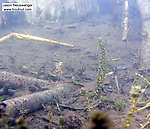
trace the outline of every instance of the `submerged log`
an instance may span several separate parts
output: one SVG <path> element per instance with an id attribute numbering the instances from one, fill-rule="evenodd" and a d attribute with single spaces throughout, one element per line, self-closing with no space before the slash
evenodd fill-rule
<path id="1" fill-rule="evenodd" d="M 71 88 L 71 87 L 66 84 L 60 85 L 58 85 L 54 88 L 50 90 L 47 90 L 45 91 L 32 94 L 23 96 L 8 100 L 2 102 L 1 104 L 6 105 L 6 112 L 9 116 L 14 117 L 16 117 L 22 114 L 27 113 L 25 114 L 30 113 L 36 111 L 42 108 L 42 105 L 45 105 L 51 102 L 55 101 L 55 99 L 58 99 L 56 98 L 64 93 L 70 92 Z"/>
<path id="2" fill-rule="evenodd" d="M 143 30 L 142 35 L 143 35 L 142 42 L 142 48 L 141 52 L 142 56 L 141 54 L 142 60 L 142 69 L 148 70 L 149 68 L 150 70 L 150 1 L 148 0 L 137 0 L 137 4 L 139 8 L 141 14 L 142 22 L 142 32 Z"/>
<path id="3" fill-rule="evenodd" d="M 0 72 L 0 85 L 2 86 L 6 84 L 8 84 L 12 86 L 13 88 L 17 88 L 24 85 L 24 86 L 29 85 L 27 86 L 32 85 L 38 84 L 42 87 L 50 85 L 50 82 L 46 80 L 37 79 L 32 77 L 28 77 L 21 75 L 16 74 L 8 72 L 3 71 L 5 72 Z"/>

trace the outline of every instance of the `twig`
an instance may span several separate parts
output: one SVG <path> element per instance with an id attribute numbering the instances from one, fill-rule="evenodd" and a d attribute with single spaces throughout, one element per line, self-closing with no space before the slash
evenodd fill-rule
<path id="1" fill-rule="evenodd" d="M 38 18 L 38 20 L 43 16 L 51 4 L 54 0 L 51 0 L 44 10 L 43 11 Z"/>
<path id="2" fill-rule="evenodd" d="M 77 111 L 80 110 L 85 111 L 89 108 L 75 108 L 68 106 L 60 104 L 58 105 L 62 107 L 65 109 L 67 109 L 73 111 Z"/>
<path id="3" fill-rule="evenodd" d="M 4 37 L 0 39 L 0 42 L 2 42 L 7 39 L 13 36 L 13 32 L 12 34 L 10 34 L 6 36 L 4 36 Z"/>
<path id="4" fill-rule="evenodd" d="M 44 121 L 49 123 L 50 121 L 50 120 L 44 117 L 38 116 L 39 115 L 35 115 L 33 116 L 43 120 Z M 59 124 L 52 122 L 52 124 L 57 125 Z"/>
<path id="5" fill-rule="evenodd" d="M 65 109 L 71 110 L 72 111 L 76 111 L 80 110 L 83 111 L 87 111 L 89 109 L 87 108 L 76 108 L 65 105 L 61 104 L 59 104 L 59 106 L 64 108 Z M 98 103 L 94 106 L 90 107 L 90 109 L 94 109 L 94 108 L 98 107 L 99 103 Z"/>
<path id="6" fill-rule="evenodd" d="M 0 39 L 0 42 L 2 42 L 7 39 L 13 36 L 14 36 L 21 39 L 29 39 L 41 41 L 50 43 L 59 44 L 60 45 L 73 47 L 73 45 L 67 44 L 65 43 L 52 40 L 43 38 L 30 35 L 21 34 L 17 33 L 12 33 Z"/>
<path id="7" fill-rule="evenodd" d="M 119 92 L 120 90 L 118 83 L 118 79 L 116 75 L 115 76 L 115 83 L 118 90 Z"/>

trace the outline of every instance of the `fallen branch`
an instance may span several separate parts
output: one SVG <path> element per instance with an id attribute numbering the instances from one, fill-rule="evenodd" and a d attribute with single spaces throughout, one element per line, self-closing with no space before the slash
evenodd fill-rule
<path id="1" fill-rule="evenodd" d="M 76 108 L 65 105 L 61 104 L 59 104 L 59 106 L 65 109 L 67 109 L 73 111 L 79 111 L 77 110 L 82 111 L 87 111 L 88 110 L 88 106 L 87 108 Z M 98 107 L 101 102 L 97 102 L 95 105 L 90 107 L 90 109 L 94 109 L 94 108 Z"/>
<path id="2" fill-rule="evenodd" d="M 14 95 L 16 93 L 12 90 L 10 89 L 13 87 L 11 87 L 7 84 L 5 85 L 4 86 L 1 90 L 0 88 L 0 96 L 7 95 Z"/>
<path id="3" fill-rule="evenodd" d="M 118 79 L 116 75 L 115 76 L 115 83 L 118 90 L 119 92 L 120 90 L 118 82 Z"/>
<path id="4" fill-rule="evenodd" d="M 38 20 L 43 16 L 51 4 L 54 0 L 51 0 L 44 10 L 43 11 L 38 18 Z"/>
<path id="5" fill-rule="evenodd" d="M 12 73 L 8 72 L 3 71 L 5 72 L 0 72 L 0 85 L 2 85 L 2 86 L 6 84 L 10 85 L 14 88 L 21 87 L 19 86 L 26 85 L 24 86 L 29 85 L 27 86 L 31 85 L 29 86 L 33 85 L 36 86 L 34 85 L 38 85 L 38 89 L 40 84 L 40 87 L 49 86 L 50 84 L 50 82 L 46 80 L 37 79 L 32 77 L 28 77 Z"/>
<path id="6" fill-rule="evenodd" d="M 32 115 L 35 117 L 49 123 L 50 121 L 50 120 L 44 117 L 43 117 L 36 115 Z M 56 122 L 52 122 L 52 124 L 56 125 L 60 125 L 56 123 L 54 123 Z"/>
<path id="7" fill-rule="evenodd" d="M 87 108 L 78 108 L 70 107 L 65 105 L 59 104 L 59 106 L 65 109 L 67 109 L 73 111 L 79 111 L 77 110 L 86 111 L 89 109 Z"/>
<path id="8" fill-rule="evenodd" d="M 41 41 L 50 43 L 59 44 L 60 45 L 73 47 L 73 45 L 68 44 L 56 41 L 48 39 L 43 38 L 30 35 L 21 34 L 17 33 L 12 33 L 0 39 L 0 42 L 2 42 L 7 39 L 13 36 L 14 36 L 21 39 L 29 39 Z"/>
<path id="9" fill-rule="evenodd" d="M 4 36 L 4 37 L 0 39 L 0 42 L 2 42 L 7 39 L 13 36 L 13 32 L 12 34 L 10 34 L 6 36 Z"/>
<path id="10" fill-rule="evenodd" d="M 6 113 L 10 115 L 9 116 L 15 117 L 22 114 L 26 112 L 26 113 L 30 113 L 40 109 L 42 109 L 42 104 L 45 105 L 49 103 L 49 102 L 53 102 L 55 99 L 56 98 L 64 93 L 69 92 L 71 88 L 70 86 L 66 85 L 57 85 L 56 87 L 50 90 L 45 91 L 23 96 L 8 100 L 2 102 L 3 105 L 6 105 Z"/>

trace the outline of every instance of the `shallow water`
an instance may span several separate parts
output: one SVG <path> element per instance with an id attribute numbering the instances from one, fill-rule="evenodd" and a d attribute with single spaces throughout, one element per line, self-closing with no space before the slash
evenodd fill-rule
<path id="1" fill-rule="evenodd" d="M 134 9 L 129 16 L 129 28 L 127 41 L 122 41 L 122 16 L 119 11 L 118 19 L 114 20 L 112 14 L 112 10 L 99 15 L 96 14 L 90 17 L 72 21 L 65 19 L 63 19 L 56 23 L 47 22 L 44 20 L 37 24 L 33 24 L 22 26 L 17 26 L 1 30 L 0 37 L 1 38 L 11 33 L 25 34 L 62 42 L 73 45 L 73 47 L 69 47 L 61 45 L 27 39 L 20 39 L 16 37 L 12 37 L 0 43 L 0 72 L 5 71 L 12 73 L 34 78 L 49 81 L 53 85 L 68 83 L 69 86 L 74 87 L 73 92 L 57 97 L 60 104 L 68 105 L 75 108 L 86 108 L 87 106 L 86 101 L 81 96 L 79 92 L 80 88 L 82 87 L 86 88 L 89 92 L 93 92 L 96 86 L 96 77 L 98 72 L 99 64 L 101 57 L 101 51 L 98 45 L 98 37 L 101 37 L 104 43 L 107 63 L 107 73 L 112 72 L 113 74 L 107 76 L 104 80 L 104 88 L 106 92 L 101 95 L 95 102 L 89 96 L 91 105 L 94 109 L 99 109 L 108 113 L 118 129 L 124 124 L 123 120 L 125 120 L 124 114 L 125 116 L 129 110 L 130 100 L 129 92 L 134 79 L 134 75 L 140 67 L 140 52 L 142 36 L 140 35 L 141 31 L 141 24 L 140 15 Z M 6 95 L 6 98 L 9 99 L 20 96 L 35 93 L 41 90 L 30 83 L 16 90 L 16 93 L 12 96 Z M 83 122 L 87 123 L 87 112 L 79 112 L 81 111 L 71 112 L 66 109 L 62 109 L 64 117 L 67 111 L 69 116 L 79 114 L 79 118 L 83 117 Z M 32 122 L 28 121 L 29 126 L 33 128 L 43 128 L 46 123 L 39 118 L 36 117 Z M 124 106 L 123 110 L 119 111 L 115 109 L 114 104 L 117 100 L 123 102 Z M 47 118 L 47 111 L 46 113 L 41 110 L 27 116 L 30 117 L 36 115 Z M 134 124 L 132 124 L 132 128 L 136 128 L 138 126 L 138 121 L 142 120 L 145 116 L 145 113 L 141 118 L 138 113 Z M 54 104 L 49 110 L 55 115 L 54 121 L 58 121 L 59 117 L 57 113 L 57 107 L 53 108 Z M 117 89 L 116 84 L 115 76 L 117 76 L 120 90 Z M 97 105 L 95 103 L 99 100 L 102 102 Z M 123 4 L 118 6 L 122 8 Z M 78 85 L 75 84 L 77 80 Z M 85 123 L 81 126 L 87 125 Z M 45 87 L 49 89 L 51 87 Z"/>

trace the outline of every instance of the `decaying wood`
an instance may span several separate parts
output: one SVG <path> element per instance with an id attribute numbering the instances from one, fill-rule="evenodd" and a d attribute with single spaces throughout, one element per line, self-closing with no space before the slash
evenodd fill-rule
<path id="1" fill-rule="evenodd" d="M 35 36 L 22 34 L 16 33 L 12 33 L 8 35 L 3 37 L 4 38 L 0 38 L 0 42 L 2 42 L 11 37 L 14 36 L 21 39 L 30 39 L 40 41 L 51 43 L 58 44 L 60 45 L 73 47 L 73 45 L 68 44 L 56 41 L 52 40 L 39 37 Z"/>
<path id="2" fill-rule="evenodd" d="M 35 117 L 49 123 L 50 121 L 50 120 L 44 117 L 33 114 L 35 115 L 32 117 Z M 51 123 L 58 126 L 59 124 L 56 123 L 52 121 Z"/>
<path id="3" fill-rule="evenodd" d="M 124 15 L 123 28 L 123 32 L 122 41 L 123 41 L 127 40 L 128 26 L 128 1 L 126 0 L 124 2 Z"/>
<path id="4" fill-rule="evenodd" d="M 38 18 L 38 20 L 43 16 L 50 6 L 54 0 L 51 0 L 46 7 L 42 12 Z"/>
<path id="5" fill-rule="evenodd" d="M 73 111 L 79 111 L 77 110 L 83 111 L 87 111 L 89 108 L 78 108 L 67 106 L 68 105 L 59 104 L 59 106 L 65 109 L 67 109 Z M 100 105 L 98 104 L 102 103 L 100 102 L 96 103 L 95 105 L 91 106 L 90 109 L 94 109 Z"/>
<path id="6" fill-rule="evenodd" d="M 150 69 L 150 1 L 148 0 L 137 0 L 137 4 L 140 12 L 141 13 L 142 25 L 142 37 L 143 35 L 142 42 L 141 56 L 142 58 L 142 65 L 141 69 L 147 70 Z"/>
<path id="7" fill-rule="evenodd" d="M 3 71 L 5 72 L 0 72 L 0 85 L 3 85 L 8 84 L 15 88 L 19 87 L 23 85 L 25 86 L 26 85 L 33 85 L 38 84 L 42 87 L 51 85 L 50 84 L 50 82 L 46 80 L 37 79 L 32 77 L 28 77 L 12 73 L 8 72 Z"/>
<path id="8" fill-rule="evenodd" d="M 2 42 L 7 39 L 13 36 L 13 34 L 8 34 L 10 35 L 4 36 L 4 37 L 0 39 L 0 42 Z"/>
<path id="9" fill-rule="evenodd" d="M 9 115 L 14 117 L 19 115 L 25 112 L 28 113 L 29 113 L 33 112 L 42 108 L 42 105 L 45 105 L 49 103 L 49 102 L 53 102 L 56 98 L 64 93 L 69 92 L 70 92 L 71 87 L 66 84 L 60 85 L 58 85 L 54 88 L 50 90 L 48 90 L 41 92 L 36 93 L 29 95 L 27 95 L 23 96 L 8 100 L 2 102 L 2 104 L 6 104 L 6 113 L 9 114 Z"/>
<path id="10" fill-rule="evenodd" d="M 118 90 L 119 92 L 120 90 L 118 82 L 118 79 L 116 75 L 115 76 L 115 83 Z"/>
<path id="11" fill-rule="evenodd" d="M 5 84 L 1 90 L 0 88 L 0 96 L 7 95 L 14 95 L 15 93 L 12 89 L 11 91 L 12 87 L 10 85 L 6 84 L 6 86 Z"/>

